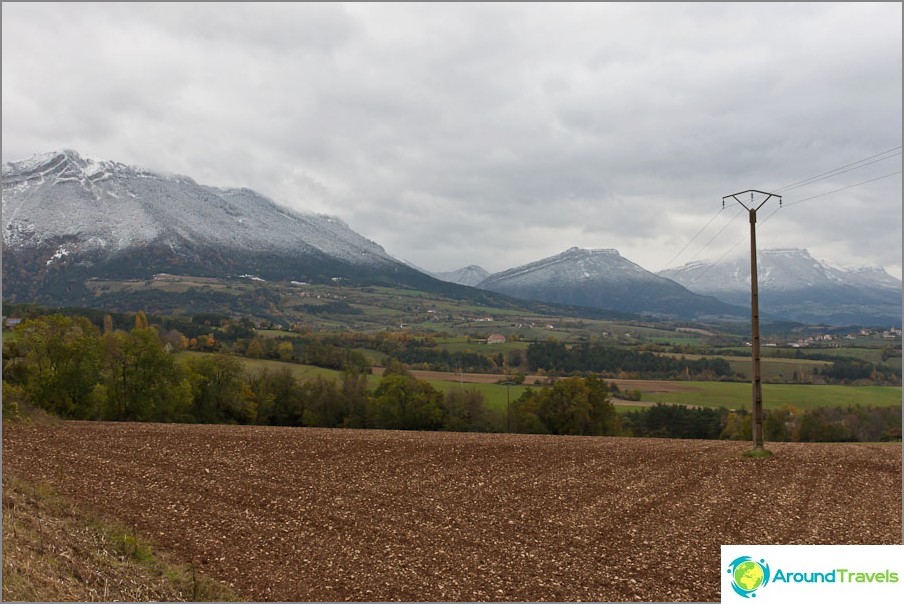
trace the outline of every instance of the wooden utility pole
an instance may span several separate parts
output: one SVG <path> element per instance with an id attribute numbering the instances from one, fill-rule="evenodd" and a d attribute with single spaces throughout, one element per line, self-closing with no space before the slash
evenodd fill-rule
<path id="1" fill-rule="evenodd" d="M 750 227 L 750 258 L 752 341 L 753 375 L 752 392 L 752 403 L 753 411 L 752 432 L 754 451 L 764 450 L 762 393 L 760 351 L 759 305 L 758 300 L 758 279 L 756 249 L 756 220 L 757 212 L 770 198 L 777 197 L 781 206 L 781 196 L 774 194 L 756 190 L 748 190 L 723 197 L 723 208 L 727 198 L 732 198 L 748 211 Z M 744 203 L 736 196 L 750 193 L 750 206 Z M 754 208 L 754 194 L 767 196 Z"/>

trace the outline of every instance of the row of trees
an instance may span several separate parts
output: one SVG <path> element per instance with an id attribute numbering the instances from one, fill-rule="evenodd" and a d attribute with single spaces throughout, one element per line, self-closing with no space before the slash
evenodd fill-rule
<path id="1" fill-rule="evenodd" d="M 666 379 L 684 376 L 707 379 L 726 378 L 734 375 L 729 363 L 722 358 L 703 358 L 696 360 L 678 359 L 658 354 L 606 347 L 597 343 L 586 342 L 570 345 L 553 340 L 530 343 L 527 352 L 527 361 L 531 371 L 544 370 L 548 372 L 568 373 L 588 372 L 597 373 L 609 377 L 643 377 L 649 379 Z"/>
<path id="2" fill-rule="evenodd" d="M 770 442 L 868 442 L 901 440 L 902 407 L 856 406 L 808 409 L 802 412 L 790 406 L 764 410 L 764 439 Z M 752 440 L 752 415 L 746 410 L 731 411 L 725 408 L 691 408 L 681 405 L 658 404 L 652 407 L 623 414 L 624 433 L 636 436 L 674 438 Z"/>

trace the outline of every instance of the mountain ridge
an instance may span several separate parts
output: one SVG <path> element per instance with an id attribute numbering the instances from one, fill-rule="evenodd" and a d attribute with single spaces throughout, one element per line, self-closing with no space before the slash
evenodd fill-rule
<path id="1" fill-rule="evenodd" d="M 479 284 L 480 288 L 524 299 L 615 310 L 669 318 L 737 318 L 743 315 L 741 309 L 712 298 L 695 294 L 679 284 L 650 272 L 620 255 L 617 250 L 610 248 L 585 249 L 573 247 L 561 253 L 494 274 Z"/>
<path id="2" fill-rule="evenodd" d="M 490 273 L 478 265 L 469 265 L 453 271 L 436 272 L 430 273 L 435 277 L 441 280 L 468 286 L 474 287 L 490 276 Z"/>
<path id="3" fill-rule="evenodd" d="M 69 149 L 36 155 L 26 160 L 3 163 L 3 214 L 4 294 L 12 297 L 53 302 L 65 298 L 84 299 L 87 295 L 82 282 L 88 278 L 144 279 L 161 272 L 220 277 L 253 273 L 263 278 L 323 282 L 340 279 L 356 283 L 379 283 L 452 292 L 456 287 L 411 268 L 389 255 L 381 246 L 350 229 L 344 221 L 331 216 L 295 211 L 249 189 L 205 186 L 184 175 L 158 173 L 112 161 L 88 159 Z"/>
<path id="4" fill-rule="evenodd" d="M 850 324 L 901 324 L 901 282 L 879 267 L 861 266 L 847 269 L 814 259 L 807 250 L 796 248 L 761 249 L 757 255 L 758 286 L 761 311 L 803 322 L 843 325 Z M 657 273 L 674 280 L 691 290 L 701 294 L 714 296 L 724 301 L 750 308 L 750 268 L 748 259 L 736 258 L 716 263 L 699 261 Z"/>
<path id="5" fill-rule="evenodd" d="M 666 318 L 726 318 L 737 320 L 749 304 L 749 266 L 745 283 L 744 260 L 715 272 L 718 276 L 708 289 L 688 287 L 714 268 L 702 260 L 655 274 L 630 261 L 613 248 L 569 248 L 564 252 L 490 275 L 477 265 L 434 275 L 389 255 L 379 244 L 359 234 L 338 217 L 296 211 L 250 189 L 202 185 L 182 174 L 156 172 L 114 161 L 89 158 L 67 148 L 3 164 L 3 293 L 13 299 L 70 304 L 92 300 L 84 284 L 86 279 L 146 279 L 158 273 L 219 277 L 252 276 L 263 279 L 308 282 L 390 285 L 477 298 L 498 294 L 527 301 Z M 762 251 L 760 268 L 761 308 L 765 314 L 806 322 L 900 321 L 901 283 L 879 267 L 838 268 L 814 260 L 806 250 L 782 249 Z M 778 258 L 790 259 L 782 268 L 771 262 Z M 787 295 L 778 304 L 775 292 Z"/>

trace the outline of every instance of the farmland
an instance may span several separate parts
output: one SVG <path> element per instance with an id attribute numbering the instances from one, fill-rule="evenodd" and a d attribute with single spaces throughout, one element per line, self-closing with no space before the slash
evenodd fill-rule
<path id="1" fill-rule="evenodd" d="M 116 518 L 214 578 L 233 585 L 242 596 L 256 600 L 558 600 L 658 600 L 709 601 L 719 599 L 719 545 L 725 543 L 899 543 L 901 531 L 901 445 L 775 443 L 771 460 L 743 459 L 748 444 L 731 442 L 221 426 L 67 422 L 54 426 L 12 425 L 3 431 L 3 469 L 27 480 L 49 484 L 66 497 Z"/>
<path id="2" fill-rule="evenodd" d="M 822 407 L 855 405 L 890 406 L 900 405 L 902 394 L 901 386 L 850 386 L 795 384 L 763 384 L 763 400 L 766 408 L 777 408 L 788 404 L 802 410 Z M 670 381 L 654 380 L 617 380 L 612 380 L 623 390 L 640 390 L 643 404 L 665 403 L 702 407 L 748 408 L 751 400 L 750 383 L 736 382 Z M 422 371 L 414 370 L 412 374 L 431 383 L 434 387 L 443 392 L 460 387 L 479 390 L 483 394 L 488 405 L 503 411 L 510 397 L 513 401 L 524 392 L 526 386 L 507 386 L 496 383 L 504 377 L 497 374 L 465 374 Z M 241 359 L 249 370 L 288 368 L 299 381 L 312 379 L 316 376 L 335 377 L 339 375 L 339 371 L 271 360 Z M 376 387 L 383 369 L 375 368 L 375 374 L 369 377 L 370 387 Z M 204 353 L 180 353 L 179 358 L 199 357 Z M 536 376 L 527 376 L 525 384 L 530 385 L 536 384 Z M 618 404 L 623 411 L 627 406 Z"/>

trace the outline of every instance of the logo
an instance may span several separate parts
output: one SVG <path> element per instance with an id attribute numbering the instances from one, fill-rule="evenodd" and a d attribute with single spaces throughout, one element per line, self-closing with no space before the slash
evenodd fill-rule
<path id="1" fill-rule="evenodd" d="M 734 591 L 739 595 L 745 598 L 751 598 L 756 597 L 755 591 L 767 585 L 770 579 L 770 572 L 769 565 L 762 559 L 758 562 L 754 560 L 749 556 L 741 556 L 732 561 L 728 567 L 727 572 L 732 578 L 731 584 Z"/>

